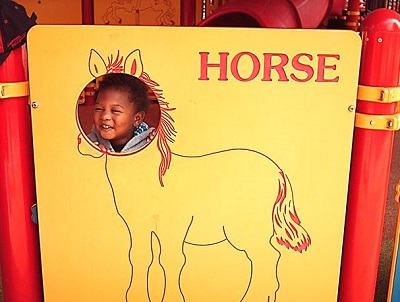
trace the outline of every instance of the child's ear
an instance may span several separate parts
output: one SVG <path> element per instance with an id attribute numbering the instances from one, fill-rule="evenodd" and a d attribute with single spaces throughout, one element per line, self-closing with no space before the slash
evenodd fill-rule
<path id="1" fill-rule="evenodd" d="M 145 113 L 144 111 L 140 111 L 136 113 L 134 117 L 134 127 L 136 127 L 140 125 L 143 121 L 145 117 Z"/>

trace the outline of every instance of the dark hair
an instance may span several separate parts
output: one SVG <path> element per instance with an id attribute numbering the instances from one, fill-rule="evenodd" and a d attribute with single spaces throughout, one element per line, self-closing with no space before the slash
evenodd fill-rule
<path id="1" fill-rule="evenodd" d="M 136 110 L 141 111 L 147 112 L 149 104 L 148 91 L 148 86 L 139 79 L 135 77 L 128 74 L 122 73 L 111 73 L 103 76 L 100 81 L 99 86 L 95 94 L 95 101 L 98 95 L 101 90 L 110 89 L 110 88 L 125 92 L 128 94 L 128 101 L 135 104 Z"/>

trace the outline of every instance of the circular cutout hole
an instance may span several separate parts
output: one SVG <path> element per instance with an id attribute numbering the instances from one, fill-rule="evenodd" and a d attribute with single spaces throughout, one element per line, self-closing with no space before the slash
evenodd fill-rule
<path id="1" fill-rule="evenodd" d="M 161 113 L 159 102 L 155 94 L 148 85 L 138 78 L 128 74 L 122 73 L 110 73 L 98 77 L 87 84 L 83 89 L 77 101 L 77 111 L 76 109 L 78 127 L 88 142 L 97 150 L 116 155 L 136 153 L 146 147 L 154 138 L 156 130 L 159 126 Z"/>

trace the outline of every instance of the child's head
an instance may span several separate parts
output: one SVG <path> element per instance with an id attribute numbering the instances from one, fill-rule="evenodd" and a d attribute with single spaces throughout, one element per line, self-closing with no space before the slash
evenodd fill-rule
<path id="1" fill-rule="evenodd" d="M 148 97 L 148 87 L 140 80 L 127 74 L 121 73 L 112 73 L 104 76 L 101 81 L 95 95 L 94 123 L 95 127 L 102 137 L 110 142 L 116 151 L 124 146 L 133 136 L 134 131 L 143 121 L 145 117 L 149 102 Z"/>

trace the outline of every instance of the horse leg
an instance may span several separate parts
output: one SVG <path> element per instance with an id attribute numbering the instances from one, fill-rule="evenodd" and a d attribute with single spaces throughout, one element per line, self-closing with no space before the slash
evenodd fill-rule
<path id="1" fill-rule="evenodd" d="M 193 218 L 185 227 L 183 224 L 179 231 L 175 230 L 175 232 L 171 230 L 161 238 L 161 264 L 163 267 L 166 275 L 165 286 L 165 294 L 163 302 L 174 302 L 185 301 L 184 294 L 180 286 L 181 276 L 185 263 L 184 244 L 186 236 L 189 231 Z"/>
<path id="2" fill-rule="evenodd" d="M 267 236 L 257 236 L 256 233 L 251 233 L 247 238 L 247 242 L 242 241 L 238 244 L 235 244 L 234 237 L 233 235 L 231 240 L 228 234 L 226 238 L 234 248 L 244 251 L 250 262 L 251 274 L 248 286 L 241 300 L 242 301 L 250 302 L 257 301 L 275 302 L 278 289 L 279 291 L 278 270 L 280 255 L 279 251 L 275 249 Z"/>
<path id="3" fill-rule="evenodd" d="M 119 4 L 115 2 L 114 2 L 110 5 L 112 5 L 112 17 L 117 23 L 121 23 L 122 21 L 122 19 L 118 17 L 117 12 L 116 14 L 117 10 L 118 9 L 122 9 L 124 8 L 123 4 L 122 6 Z"/>
<path id="4" fill-rule="evenodd" d="M 175 302 L 184 301 L 184 295 L 181 289 L 180 285 L 180 281 L 181 275 L 184 265 L 185 260 L 183 252 L 182 241 L 175 244 L 162 245 L 161 250 L 161 263 L 165 271 L 166 276 L 165 289 L 165 295 L 163 301 L 168 302 Z"/>
<path id="5" fill-rule="evenodd" d="M 107 24 L 111 23 L 110 22 L 109 18 L 110 14 L 114 13 L 113 12 L 113 8 L 112 7 L 108 7 L 105 14 L 104 14 L 102 18 L 104 23 Z"/>
<path id="6" fill-rule="evenodd" d="M 161 26 L 164 25 L 162 19 L 163 13 L 161 10 L 161 13 L 156 17 L 156 21 L 157 25 Z"/>
<path id="7" fill-rule="evenodd" d="M 131 286 L 127 292 L 127 298 L 125 302 L 150 301 L 148 289 L 149 268 L 152 262 L 153 255 L 152 254 L 152 234 L 145 232 L 137 232 L 133 234 L 133 244 L 129 254 L 129 258 L 128 260 L 133 266 L 133 274 L 131 282 Z"/>
<path id="8" fill-rule="evenodd" d="M 266 252 L 266 247 L 263 251 L 261 246 L 259 251 L 253 250 L 248 251 L 249 258 L 251 259 L 252 265 L 252 273 L 251 282 L 249 285 L 249 289 L 242 301 L 260 301 L 275 302 L 277 293 L 279 289 L 278 270 L 279 258 L 281 257 L 277 251 L 273 256 L 270 252 Z"/>

